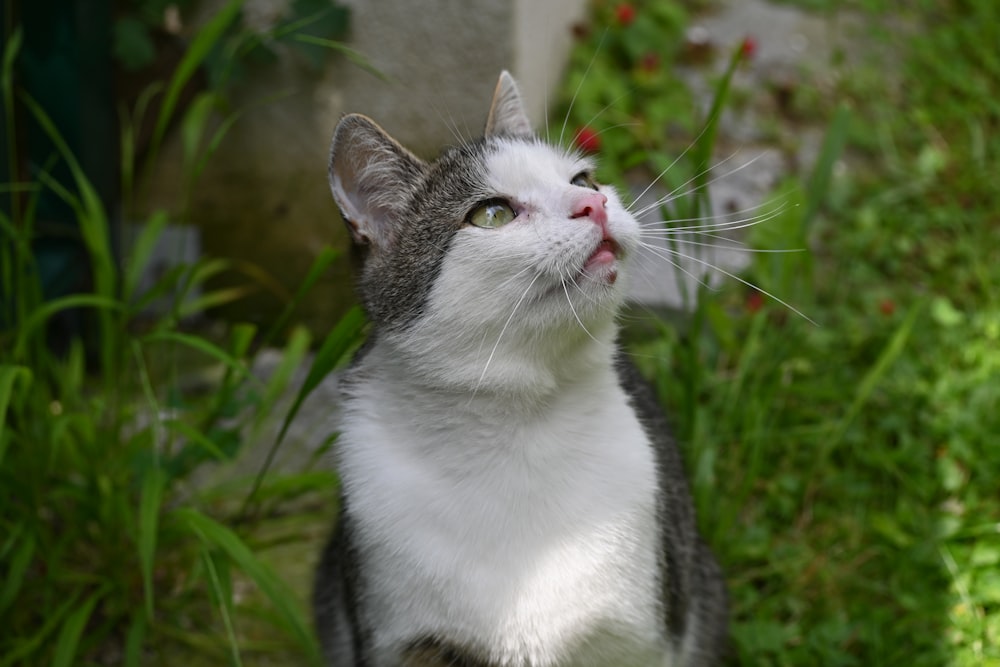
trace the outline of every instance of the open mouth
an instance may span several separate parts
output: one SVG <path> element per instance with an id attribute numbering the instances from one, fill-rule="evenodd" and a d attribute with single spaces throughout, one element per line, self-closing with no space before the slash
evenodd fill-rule
<path id="1" fill-rule="evenodd" d="M 585 262 L 583 272 L 592 276 L 602 278 L 610 284 L 614 283 L 617 278 L 616 264 L 621 254 L 621 249 L 618 243 L 613 239 L 605 237 L 597 246 Z"/>

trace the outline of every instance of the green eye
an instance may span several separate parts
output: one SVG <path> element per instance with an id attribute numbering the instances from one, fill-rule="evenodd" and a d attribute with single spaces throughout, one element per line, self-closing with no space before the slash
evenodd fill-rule
<path id="1" fill-rule="evenodd" d="M 478 227 L 491 229 L 500 227 L 512 221 L 517 215 L 510 205 L 506 202 L 501 200 L 493 200 L 484 203 L 476 207 L 469 215 L 467 219 L 469 223 Z"/>
<path id="2" fill-rule="evenodd" d="M 588 172 L 582 172 L 573 177 L 574 178 L 570 181 L 573 186 L 583 187 L 595 190 L 599 190 L 596 183 Z"/>

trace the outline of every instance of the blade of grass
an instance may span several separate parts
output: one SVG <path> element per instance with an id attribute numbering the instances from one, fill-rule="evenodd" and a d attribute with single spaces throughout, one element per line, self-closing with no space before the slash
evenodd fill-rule
<path id="1" fill-rule="evenodd" d="M 94 593 L 78 608 L 68 616 L 61 629 L 56 641 L 54 655 L 50 667 L 71 667 L 74 663 L 80 638 L 87 623 L 90 619 L 95 606 L 106 593 L 108 587 L 103 587 Z"/>
<path id="2" fill-rule="evenodd" d="M 180 99 L 181 93 L 185 86 L 201 64 L 218 43 L 231 23 L 235 20 L 245 0 L 230 0 L 200 29 L 188 47 L 183 58 L 177 67 L 168 85 L 154 128 L 150 145 L 149 155 L 156 155 Z"/>
<path id="3" fill-rule="evenodd" d="M 231 594 L 225 590 L 218 572 L 210 549 L 204 548 L 201 555 L 213 594 L 218 606 L 226 632 L 232 665 L 242 667 L 239 645 L 232 622 L 233 611 Z"/>
<path id="4" fill-rule="evenodd" d="M 318 650 L 307 623 L 293 593 L 268 565 L 258 559 L 241 539 L 231 530 L 211 518 L 192 508 L 180 508 L 174 512 L 175 517 L 207 545 L 221 549 L 232 561 L 238 567 L 249 576 L 275 607 L 286 629 L 306 652 L 312 664 L 319 665 L 321 662 Z"/>
<path id="5" fill-rule="evenodd" d="M 704 125 L 696 141 L 692 155 L 694 166 L 693 210 L 690 217 L 699 217 L 704 214 L 709 216 L 707 184 L 710 177 L 710 165 L 712 153 L 715 146 L 719 123 L 723 109 L 728 101 L 730 85 L 737 66 L 744 58 L 742 44 L 733 51 L 726 69 L 716 86 L 711 106 Z M 706 206 L 702 212 L 702 204 Z"/>
<path id="6" fill-rule="evenodd" d="M 6 577 L 0 590 L 0 612 L 4 611 L 13 603 L 21 589 L 25 580 L 24 575 L 32 561 L 35 550 L 35 540 L 30 534 L 24 537 L 8 562 Z"/>
<path id="7" fill-rule="evenodd" d="M 366 319 L 361 309 L 355 306 L 344 315 L 326 338 L 315 358 L 306 379 L 286 415 L 279 433 L 269 451 L 264 463 L 255 478 L 254 483 L 243 504 L 240 516 L 245 518 L 254 496 L 271 465 L 278 449 L 304 401 L 328 374 L 345 361 L 346 355 L 354 349 L 361 339 L 366 323 Z"/>
<path id="8" fill-rule="evenodd" d="M 240 377 L 246 377 L 250 375 L 246 366 L 241 360 L 237 359 L 218 346 L 198 336 L 167 330 L 152 332 L 142 337 L 142 343 L 170 342 L 179 344 L 201 352 L 210 357 L 215 359 L 234 371 Z"/>
<path id="9" fill-rule="evenodd" d="M 144 591 L 144 607 L 147 621 L 153 622 L 154 604 L 153 569 L 159 531 L 159 521 L 164 492 L 168 479 L 162 468 L 150 465 L 143 473 L 140 494 L 140 500 L 138 520 L 138 551 Z"/>
<path id="10" fill-rule="evenodd" d="M 814 485 L 820 468 L 826 464 L 831 453 L 839 445 L 851 424 L 852 424 L 872 395 L 875 389 L 905 348 L 906 343 L 923 308 L 922 303 L 912 308 L 884 348 L 875 363 L 864 376 L 854 393 L 854 397 L 844 416 L 840 419 L 828 438 L 823 442 L 815 459 L 809 478 Z"/>
<path id="11" fill-rule="evenodd" d="M 134 243 L 125 267 L 124 284 L 124 297 L 126 302 L 130 302 L 135 294 L 140 277 L 148 262 L 154 248 L 159 241 L 168 222 L 168 213 L 163 210 L 158 210 L 152 214 Z"/>
<path id="12" fill-rule="evenodd" d="M 341 54 L 348 58 L 351 62 L 384 82 L 391 82 L 390 78 L 374 66 L 371 63 L 364 54 L 340 42 L 308 34 L 298 33 L 291 38 L 302 43 L 320 46 L 328 48 Z"/>
<path id="13" fill-rule="evenodd" d="M 322 275 L 338 256 L 339 252 L 329 247 L 324 247 L 313 262 L 307 274 L 299 286 L 293 297 L 287 304 L 280 315 L 266 332 L 261 343 L 262 348 L 268 346 L 277 334 L 284 329 L 295 310 Z"/>
<path id="14" fill-rule="evenodd" d="M 8 365 L 0 365 L 0 466 L 2 466 L 6 449 L 5 431 L 7 424 L 6 414 L 16 385 L 19 381 L 26 387 L 32 382 L 32 374 L 29 368 L 22 366 Z"/>
<path id="15" fill-rule="evenodd" d="M 15 665 L 24 665 L 23 658 L 33 655 L 59 625 L 67 614 L 77 603 L 80 595 L 74 594 L 53 612 L 47 615 L 44 623 L 34 635 L 22 640 L 11 650 L 6 654 L 0 657 L 0 667 L 11 667 Z"/>
<path id="16" fill-rule="evenodd" d="M 305 327 L 296 327 L 292 332 L 288 342 L 284 348 L 277 367 L 273 370 L 267 382 L 254 417 L 254 428 L 257 429 L 269 415 L 273 407 L 284 392 L 293 373 L 305 357 L 308 352 L 311 341 L 311 336 Z"/>
<path id="17" fill-rule="evenodd" d="M 147 629 L 146 618 L 141 614 L 136 614 L 132 619 L 125 640 L 124 650 L 123 667 L 141 667 L 143 659 L 142 649 L 145 641 L 145 637 Z"/>
<path id="18" fill-rule="evenodd" d="M 84 307 L 94 308 L 104 311 L 118 311 L 124 309 L 123 304 L 118 300 L 98 294 L 75 294 L 49 301 L 34 310 L 20 328 L 14 350 L 14 358 L 19 359 L 23 357 L 25 349 L 39 327 L 43 325 L 51 316 L 63 310 Z"/>
<path id="19" fill-rule="evenodd" d="M 824 139 L 820 152 L 806 186 L 806 196 L 805 210 L 801 218 L 801 235 L 804 235 L 810 224 L 825 200 L 828 192 L 834 166 L 842 153 L 846 140 L 851 118 L 850 108 L 842 104 L 837 109 Z"/>

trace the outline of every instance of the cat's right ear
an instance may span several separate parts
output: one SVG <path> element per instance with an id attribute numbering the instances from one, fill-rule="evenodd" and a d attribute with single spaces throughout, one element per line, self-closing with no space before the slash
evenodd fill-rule
<path id="1" fill-rule="evenodd" d="M 533 131 L 516 82 L 509 72 L 505 70 L 500 75 L 494 93 L 484 133 L 487 137 L 497 135 L 532 136 Z"/>
<path id="2" fill-rule="evenodd" d="M 417 186 L 427 165 L 397 142 L 372 120 L 360 114 L 350 114 L 341 119 L 336 128 L 332 141 L 329 168 L 329 182 L 333 196 L 356 243 L 382 249 L 392 244 L 395 236 L 395 227 L 404 217 L 409 196 Z"/>

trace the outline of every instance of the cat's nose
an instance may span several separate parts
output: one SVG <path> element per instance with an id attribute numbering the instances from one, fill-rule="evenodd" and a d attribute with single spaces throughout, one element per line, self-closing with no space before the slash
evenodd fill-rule
<path id="1" fill-rule="evenodd" d="M 581 196 L 575 200 L 572 206 L 571 217 L 573 219 L 585 217 L 589 218 L 595 223 L 603 227 L 607 222 L 607 217 L 606 208 L 607 198 L 604 194 L 594 191 Z"/>

